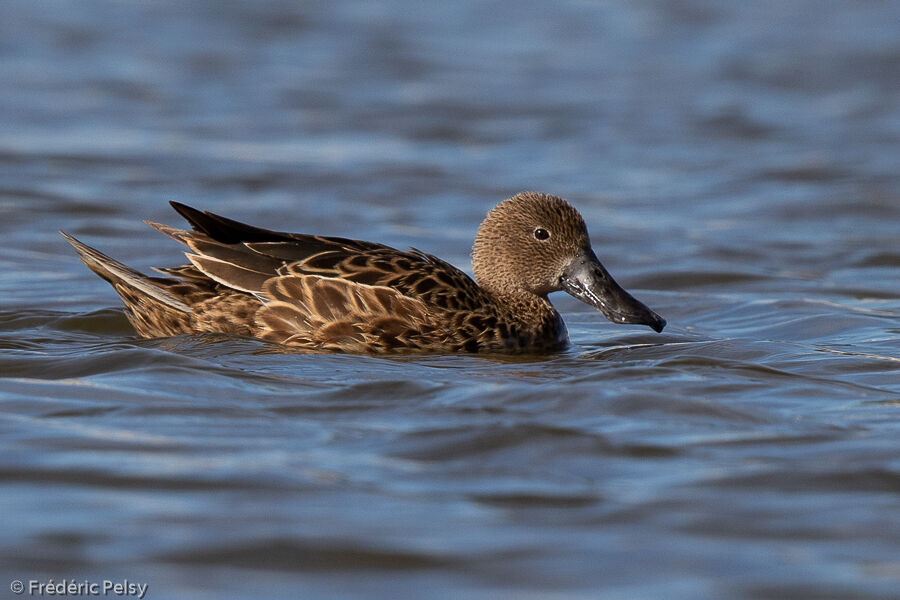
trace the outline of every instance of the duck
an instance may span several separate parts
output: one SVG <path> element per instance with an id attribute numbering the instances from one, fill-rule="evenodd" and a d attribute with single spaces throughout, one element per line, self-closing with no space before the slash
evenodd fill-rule
<path id="1" fill-rule="evenodd" d="M 444 260 L 414 248 L 399 250 L 383 244 L 339 237 L 282 232 L 256 227 L 177 202 L 169 203 L 190 225 L 191 230 L 145 221 L 150 226 L 187 247 L 188 265 L 153 269 L 163 276 L 148 276 L 113 259 L 61 231 L 86 266 L 113 286 L 125 305 L 125 315 L 140 337 L 151 338 L 210 333 L 253 337 L 301 351 L 372 354 L 393 353 L 551 353 L 565 349 L 570 344 L 566 326 L 547 296 L 561 290 L 592 306 L 615 324 L 643 324 L 660 333 L 667 322 L 619 286 L 593 252 L 584 219 L 568 201 L 546 193 L 524 192 L 506 199 L 490 210 L 477 231 L 472 253 L 474 279 Z"/>

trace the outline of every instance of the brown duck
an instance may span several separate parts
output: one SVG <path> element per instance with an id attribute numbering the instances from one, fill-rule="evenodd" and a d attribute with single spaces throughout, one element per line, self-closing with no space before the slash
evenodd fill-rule
<path id="1" fill-rule="evenodd" d="M 569 340 L 565 325 L 548 299 L 548 293 L 562 290 L 595 307 L 613 322 L 643 324 L 660 333 L 667 322 L 621 288 L 603 267 L 592 250 L 584 220 L 572 206 L 560 198 L 540 193 L 521 193 L 495 206 L 480 226 L 473 249 L 474 281 L 459 269 L 438 258 L 415 249 L 403 251 L 380 244 L 336 237 L 286 233 L 258 228 L 174 202 L 170 203 L 191 225 L 193 232 L 155 223 L 147 224 L 187 246 L 189 266 L 155 269 L 167 277 L 148 277 L 110 258 L 62 232 L 89 268 L 110 283 L 124 301 L 127 318 L 143 338 L 200 333 L 220 333 L 251 336 L 306 350 L 366 353 L 403 352 L 548 352 L 564 348 Z"/>

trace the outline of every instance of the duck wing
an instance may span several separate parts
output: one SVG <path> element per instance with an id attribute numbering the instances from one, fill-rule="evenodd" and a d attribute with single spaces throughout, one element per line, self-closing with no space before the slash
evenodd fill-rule
<path id="1" fill-rule="evenodd" d="M 192 265 L 161 271 L 192 280 L 203 275 L 224 286 L 256 295 L 265 300 L 273 288 L 266 283 L 274 277 L 291 277 L 341 280 L 361 287 L 355 291 L 353 286 L 339 286 L 347 293 L 361 293 L 363 287 L 386 287 L 405 297 L 420 301 L 426 305 L 451 311 L 473 311 L 490 304 L 487 294 L 464 272 L 437 257 L 414 249 L 403 251 L 381 244 L 344 238 L 280 232 L 252 226 L 172 201 L 173 207 L 192 224 L 193 232 L 154 223 L 148 224 L 186 245 L 192 252 L 187 255 Z"/>

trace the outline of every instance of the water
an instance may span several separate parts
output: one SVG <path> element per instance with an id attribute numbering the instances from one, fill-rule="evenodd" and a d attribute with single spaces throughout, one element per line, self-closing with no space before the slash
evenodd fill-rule
<path id="1" fill-rule="evenodd" d="M 445 3 L 4 2 L 0 24 L 0 529 L 0 570 L 6 580 L 147 582 L 149 598 L 734 598 L 887 599 L 900 589 L 900 39 L 897 2 L 672 2 L 531 4 L 469 1 Z M 545 358 L 299 356 L 273 353 L 259 341 L 213 336 L 140 341 L 129 328 L 114 292 L 79 263 L 59 228 L 140 269 L 180 263 L 180 247 L 141 224 L 142 219 L 178 224 L 170 199 L 273 228 L 356 237 L 432 252 L 468 270 L 471 240 L 484 213 L 502 199 L 527 188 L 571 199 L 587 219 L 597 253 L 617 279 L 670 322 L 664 334 L 614 324 L 566 295 L 554 298 L 570 329 L 571 350 Z"/>

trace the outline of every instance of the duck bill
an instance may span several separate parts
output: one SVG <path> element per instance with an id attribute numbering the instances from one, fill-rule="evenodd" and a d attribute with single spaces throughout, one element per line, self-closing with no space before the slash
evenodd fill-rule
<path id="1" fill-rule="evenodd" d="M 661 332 L 666 325 L 666 321 L 632 296 L 615 281 L 599 261 L 591 248 L 580 252 L 564 271 L 561 281 L 563 290 L 578 299 L 599 309 L 611 322 L 625 324 L 642 324 L 650 327 L 657 332 Z"/>

